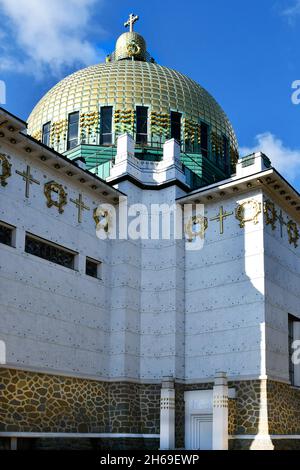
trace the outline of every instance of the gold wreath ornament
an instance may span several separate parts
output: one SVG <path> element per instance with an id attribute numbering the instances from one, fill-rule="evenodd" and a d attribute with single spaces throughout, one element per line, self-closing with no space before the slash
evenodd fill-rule
<path id="1" fill-rule="evenodd" d="M 50 208 L 53 206 L 58 208 L 60 214 L 64 213 L 64 207 L 67 203 L 67 194 L 62 185 L 54 181 L 49 181 L 51 182 L 46 183 L 44 187 L 44 193 L 46 197 L 47 201 L 47 207 Z M 52 193 L 54 193 L 58 196 L 58 200 L 52 198 Z"/>
<path id="2" fill-rule="evenodd" d="M 266 219 L 266 223 L 267 225 L 271 225 L 273 231 L 274 230 L 276 229 L 276 222 L 278 218 L 278 217 L 275 205 L 272 201 L 268 200 L 266 200 L 264 206 L 264 211 Z"/>
<path id="3" fill-rule="evenodd" d="M 298 241 L 300 237 L 299 231 L 297 225 L 294 221 L 290 220 L 287 224 L 287 229 L 289 241 L 290 244 L 294 244 L 294 245 L 296 249 L 298 245 Z"/>
<path id="4" fill-rule="evenodd" d="M 261 203 L 260 203 L 253 199 L 251 199 L 239 204 L 236 210 L 236 215 L 235 213 L 236 219 L 240 222 L 239 224 L 241 228 L 244 228 L 246 223 L 249 222 L 253 222 L 254 224 L 258 224 L 258 217 L 261 212 Z M 247 216 L 246 217 L 246 212 L 247 208 L 251 210 L 251 215 Z"/>
<path id="5" fill-rule="evenodd" d="M 3 154 L 0 154 L 0 159 L 1 171 L 0 178 L 1 186 L 5 187 L 8 184 L 6 180 L 11 176 L 11 166 L 12 166 L 9 161 L 7 155 Z"/>
<path id="6" fill-rule="evenodd" d="M 140 54 L 141 50 L 140 46 L 134 41 L 131 41 L 127 46 L 127 51 L 129 56 L 132 57 L 138 56 Z"/>

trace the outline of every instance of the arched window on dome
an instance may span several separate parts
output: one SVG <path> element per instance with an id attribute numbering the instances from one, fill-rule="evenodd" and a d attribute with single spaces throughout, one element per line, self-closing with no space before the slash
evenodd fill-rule
<path id="1" fill-rule="evenodd" d="M 67 150 L 70 150 L 76 147 L 78 144 L 79 138 L 78 140 L 79 126 L 79 112 L 75 112 L 70 114 L 69 113 L 68 124 L 68 133 L 67 146 Z"/>

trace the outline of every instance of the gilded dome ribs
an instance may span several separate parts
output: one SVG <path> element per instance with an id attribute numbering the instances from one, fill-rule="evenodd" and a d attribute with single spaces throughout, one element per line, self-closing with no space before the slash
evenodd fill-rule
<path id="1" fill-rule="evenodd" d="M 224 111 L 210 94 L 193 80 L 179 72 L 155 63 L 146 50 L 146 43 L 142 37 L 134 31 L 125 33 L 118 39 L 115 52 L 110 55 L 106 63 L 90 66 L 67 77 L 51 89 L 32 111 L 28 123 L 28 133 L 41 141 L 43 137 L 43 126 L 50 122 L 51 130 L 50 145 L 61 154 L 68 150 L 68 122 L 70 114 L 79 112 L 78 137 L 78 144 L 101 146 L 103 132 L 101 119 L 103 107 L 111 107 L 111 123 L 108 127 L 109 140 L 104 144 L 115 146 L 118 136 L 126 132 L 137 138 L 137 107 L 148 107 L 147 134 L 141 144 L 160 149 L 164 142 L 172 136 L 171 113 L 179 113 L 181 122 L 180 137 L 184 152 L 199 153 L 201 158 L 202 141 L 209 147 L 202 155 L 211 157 L 211 161 L 228 171 L 230 166 L 234 167 L 238 154 L 238 146 L 234 131 Z M 207 131 L 209 135 L 207 144 L 205 135 Z"/>

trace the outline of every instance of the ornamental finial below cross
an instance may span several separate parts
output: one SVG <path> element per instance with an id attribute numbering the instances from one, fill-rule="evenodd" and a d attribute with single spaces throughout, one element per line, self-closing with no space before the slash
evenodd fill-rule
<path id="1" fill-rule="evenodd" d="M 139 16 L 135 16 L 132 12 L 132 14 L 130 14 L 129 19 L 128 21 L 124 23 L 125 28 L 126 27 L 129 27 L 130 32 L 133 32 L 133 27 L 135 23 L 135 22 L 139 20 Z"/>

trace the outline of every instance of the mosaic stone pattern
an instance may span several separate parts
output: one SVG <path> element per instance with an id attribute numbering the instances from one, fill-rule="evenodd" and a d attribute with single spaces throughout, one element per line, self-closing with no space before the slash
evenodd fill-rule
<path id="1" fill-rule="evenodd" d="M 236 430 L 237 413 L 236 400 L 234 399 L 229 399 L 228 402 L 228 434 L 230 435 L 234 435 Z"/>
<path id="2" fill-rule="evenodd" d="M 159 434 L 160 422 L 160 397 L 161 385 L 153 385 L 130 383 L 111 383 L 109 386 L 109 410 L 110 428 L 109 432 L 115 433 L 119 432 L 124 433 L 142 433 Z"/>
<path id="3" fill-rule="evenodd" d="M 268 402 L 269 430 L 270 434 L 300 434 L 300 389 L 297 389 L 287 384 L 271 381 L 267 383 Z"/>
<path id="4" fill-rule="evenodd" d="M 65 432 L 98 433 L 108 432 L 119 433 L 159 433 L 160 403 L 160 385 L 136 384 L 119 382 L 112 383 L 34 373 L 8 369 L 0 369 L 0 431 L 33 432 Z"/>
<path id="5" fill-rule="evenodd" d="M 160 422 L 160 384 L 145 384 L 118 382 L 105 382 L 21 371 L 2 368 L 0 372 L 0 432 L 62 432 L 159 434 Z M 268 397 L 269 430 L 270 434 L 300 434 L 300 390 L 285 384 L 269 381 L 267 385 Z M 236 399 L 229 399 L 229 435 L 240 434 L 258 434 L 260 391 L 260 380 L 254 381 L 230 382 L 228 387 L 236 389 Z M 213 388 L 213 383 L 185 385 L 176 383 L 175 387 L 176 395 L 176 448 L 184 448 L 184 437 L 185 415 L 184 392 L 192 390 L 208 390 Z M 284 440 L 278 440 L 275 448 L 300 448 L 300 441 L 290 440 L 291 446 Z M 250 447 L 252 441 L 240 440 L 230 440 L 230 447 L 236 449 Z M 159 443 L 154 441 L 146 444 L 156 449 Z M 52 446 L 50 443 L 40 442 L 39 446 Z M 130 448 L 130 442 L 124 441 L 124 448 Z M 116 443 L 111 440 L 110 445 L 114 447 Z"/>
<path id="6" fill-rule="evenodd" d="M 236 388 L 236 397 L 235 401 L 236 413 L 236 421 L 235 434 L 255 434 L 258 432 L 260 397 L 260 380 L 255 380 L 253 381 L 247 381 L 235 382 L 229 385 Z"/>

